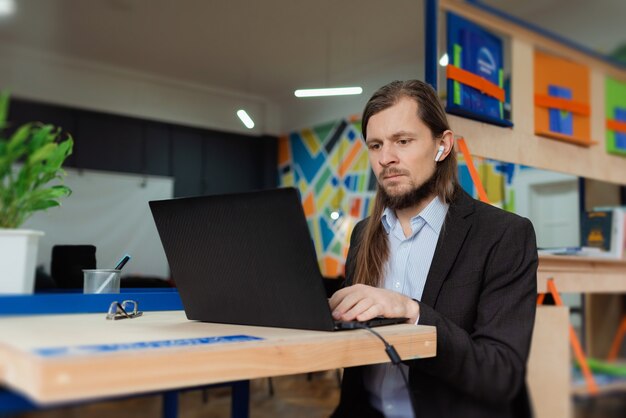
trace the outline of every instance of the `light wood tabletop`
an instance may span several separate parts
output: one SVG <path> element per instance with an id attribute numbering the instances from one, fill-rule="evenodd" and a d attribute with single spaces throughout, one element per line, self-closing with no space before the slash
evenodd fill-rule
<path id="1" fill-rule="evenodd" d="M 140 318 L 108 321 L 103 314 L 45 315 L 0 318 L 0 383 L 21 393 L 41 405 L 196 386 L 207 384 L 316 371 L 389 361 L 381 341 L 366 330 L 327 332 L 208 323 L 187 320 L 183 311 L 145 312 Z M 436 331 L 434 327 L 403 324 L 376 328 L 396 349 L 404 360 L 431 357 L 436 355 Z"/>
<path id="2" fill-rule="evenodd" d="M 626 260 L 618 259 L 576 256 L 542 255 L 539 258 L 538 275 L 538 293 L 547 292 L 547 279 L 553 278 L 559 292 L 588 293 L 626 293 Z"/>

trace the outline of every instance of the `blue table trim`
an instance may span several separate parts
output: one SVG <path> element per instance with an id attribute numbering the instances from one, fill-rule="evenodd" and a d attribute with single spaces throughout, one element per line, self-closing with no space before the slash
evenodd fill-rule
<path id="1" fill-rule="evenodd" d="M 13 315 L 67 314 L 80 313 L 106 313 L 111 302 L 129 299 L 134 300 L 138 303 L 139 310 L 144 311 L 182 310 L 183 306 L 179 294 L 176 289 L 152 289 L 148 292 L 144 289 L 123 289 L 122 293 L 116 294 L 86 294 L 73 292 L 69 293 L 46 293 L 27 295 L 0 295 L 0 316 Z"/>

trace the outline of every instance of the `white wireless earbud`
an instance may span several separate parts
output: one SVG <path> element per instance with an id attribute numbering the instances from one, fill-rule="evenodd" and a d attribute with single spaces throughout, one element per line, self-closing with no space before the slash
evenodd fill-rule
<path id="1" fill-rule="evenodd" d="M 445 149 L 444 145 L 440 145 L 438 149 L 438 151 L 434 159 L 435 162 L 438 162 L 442 155 Z"/>

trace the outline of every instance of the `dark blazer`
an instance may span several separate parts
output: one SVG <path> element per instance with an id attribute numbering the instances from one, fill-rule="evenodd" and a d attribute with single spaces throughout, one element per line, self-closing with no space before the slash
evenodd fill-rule
<path id="1" fill-rule="evenodd" d="M 529 220 L 475 200 L 459 189 L 449 208 L 436 248 L 421 300 L 419 324 L 437 326 L 437 355 L 433 358 L 408 361 L 410 388 L 416 400 L 418 417 L 456 418 L 523 417 L 532 416 L 526 389 L 525 374 L 535 316 L 536 300 L 536 273 L 538 260 L 534 230 Z M 369 404 L 368 395 L 363 384 L 363 366 L 344 370 L 340 403 L 332 417 L 365 417 L 382 415 Z M 366 221 L 360 221 L 353 231 L 346 266 L 346 282 L 350 285 L 355 266 L 355 255 Z"/>

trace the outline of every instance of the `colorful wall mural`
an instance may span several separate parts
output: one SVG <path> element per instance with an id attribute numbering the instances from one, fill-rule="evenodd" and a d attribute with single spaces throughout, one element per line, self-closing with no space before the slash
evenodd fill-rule
<path id="1" fill-rule="evenodd" d="M 352 230 L 358 221 L 368 216 L 377 181 L 369 167 L 367 150 L 362 140 L 360 119 L 356 118 L 347 118 L 290 133 L 279 138 L 278 157 L 279 183 L 282 187 L 293 186 L 299 190 L 308 224 L 315 247 L 321 272 L 325 277 L 337 277 L 344 274 L 344 265 Z M 474 162 L 492 204 L 511 211 L 514 206 L 514 192 L 510 185 L 519 166 L 502 162 L 475 158 Z M 476 198 L 476 192 L 463 157 L 459 152 L 459 177 L 462 187 Z"/>

